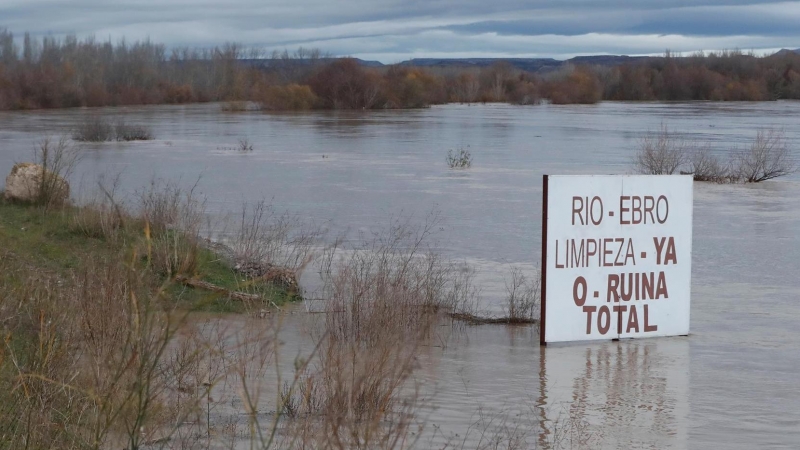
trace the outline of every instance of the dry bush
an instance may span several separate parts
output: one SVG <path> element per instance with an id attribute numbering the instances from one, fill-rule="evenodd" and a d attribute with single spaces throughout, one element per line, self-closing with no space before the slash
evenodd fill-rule
<path id="1" fill-rule="evenodd" d="M 54 143 L 49 137 L 39 143 L 35 153 L 35 159 L 44 169 L 40 182 L 36 203 L 46 209 L 61 206 L 64 202 L 69 200 L 69 185 L 67 181 L 79 160 L 79 149 L 71 145 L 67 139 L 63 137 Z"/>
<path id="2" fill-rule="evenodd" d="M 251 205 L 244 203 L 238 225 L 229 243 L 232 254 L 231 258 L 235 268 L 243 272 L 262 272 L 269 267 L 279 267 L 288 269 L 293 272 L 301 271 L 313 256 L 312 248 L 324 233 L 320 227 L 304 223 L 299 217 L 286 212 L 278 213 L 273 206 L 263 200 Z"/>
<path id="3" fill-rule="evenodd" d="M 121 119 L 113 124 L 108 120 L 99 116 L 93 116 L 87 118 L 73 130 L 72 138 L 77 141 L 86 142 L 126 141 L 143 140 L 153 140 L 152 132 L 146 127 L 141 125 L 131 125 L 127 124 Z"/>
<path id="4" fill-rule="evenodd" d="M 205 201 L 199 197 L 196 191 L 197 184 L 186 191 L 174 183 L 152 180 L 149 187 L 138 193 L 141 216 L 144 220 L 145 233 L 147 237 L 145 254 L 156 272 L 170 277 L 180 275 L 193 275 L 198 265 L 201 248 L 201 238 L 200 234 L 205 210 Z"/>
<path id="5" fill-rule="evenodd" d="M 326 252 L 321 273 L 323 281 L 323 291 L 329 310 L 326 316 L 326 330 L 333 338 L 345 340 L 350 339 L 367 342 L 378 340 L 387 333 L 400 337 L 405 333 L 416 334 L 430 325 L 432 315 L 443 308 L 451 309 L 456 298 L 453 284 L 456 267 L 431 249 L 428 240 L 438 223 L 438 216 L 430 215 L 423 225 L 414 228 L 407 220 L 394 220 L 385 232 L 377 233 L 370 239 L 361 239 L 365 244 L 358 248 L 341 252 L 338 259 L 335 254 L 337 247 Z"/>
<path id="6" fill-rule="evenodd" d="M 160 233 L 170 229 L 188 230 L 190 234 L 198 230 L 202 224 L 205 202 L 197 193 L 197 183 L 187 190 L 180 187 L 177 183 L 156 179 L 152 179 L 147 187 L 136 192 L 139 205 L 138 214 L 147 222 L 152 233 Z"/>
<path id="7" fill-rule="evenodd" d="M 797 162 L 790 151 L 783 132 L 772 129 L 758 130 L 755 139 L 747 149 L 734 152 L 728 162 L 722 162 L 717 156 L 713 155 L 709 147 L 685 141 L 663 126 L 658 134 L 649 134 L 642 139 L 634 161 L 637 172 L 644 174 L 672 174 L 683 166 L 688 166 L 688 170 L 679 173 L 693 175 L 695 181 L 722 183 L 753 182 L 760 182 L 795 173 L 798 168 Z"/>
<path id="8" fill-rule="evenodd" d="M 460 148 L 457 152 L 452 149 L 448 150 L 448 153 L 446 159 L 448 166 L 452 169 L 465 169 L 471 167 L 472 163 L 472 157 L 470 152 L 464 148 Z"/>
<path id="9" fill-rule="evenodd" d="M 102 142 L 114 140 L 114 128 L 108 121 L 98 116 L 87 117 L 87 118 L 74 129 L 72 136 L 72 138 L 77 141 L 84 142 Z"/>
<path id="10" fill-rule="evenodd" d="M 3 438 L 0 448 L 98 448 L 123 442 L 127 448 L 139 448 L 156 429 L 168 436 L 170 431 L 160 422 L 166 418 L 165 390 L 159 367 L 168 346 L 185 317 L 160 310 L 159 292 L 149 289 L 143 275 L 117 260 L 89 260 L 85 268 L 66 278 L 21 269 L 19 275 L 23 282 L 17 289 L 4 289 L 0 295 L 0 325 L 6 340 L 0 359 L 0 380 L 7 384 L 0 395 L 0 434 Z M 169 423 L 180 421 L 180 417 L 171 417 Z M 171 414 L 183 414 L 173 409 Z"/>
<path id="11" fill-rule="evenodd" d="M 99 192 L 94 197 L 87 200 L 73 210 L 73 223 L 77 231 L 85 236 L 104 239 L 113 239 L 120 235 L 118 231 L 128 222 L 132 220 L 121 201 L 117 199 L 117 194 L 120 184 L 120 176 L 115 177 L 110 184 L 105 183 L 105 179 L 101 174 L 97 184 Z"/>
<path id="12" fill-rule="evenodd" d="M 757 130 L 756 137 L 748 149 L 737 152 L 733 158 L 733 167 L 732 171 L 739 180 L 746 182 L 760 182 L 788 175 L 797 171 L 797 162 L 793 157 L 787 143 L 783 132 L 773 129 Z"/>
<path id="13" fill-rule="evenodd" d="M 117 141 L 126 141 L 149 140 L 153 140 L 153 134 L 148 128 L 142 125 L 130 125 L 121 120 L 119 120 L 114 126 L 114 139 Z"/>
<path id="14" fill-rule="evenodd" d="M 412 378 L 419 340 L 398 342 L 387 335 L 379 344 L 375 342 L 366 347 L 351 341 L 347 343 L 327 339 L 318 355 L 296 375 L 292 383 L 287 385 L 281 396 L 281 405 L 288 419 L 285 428 L 287 437 L 277 445 L 281 449 L 287 445 L 298 448 L 375 448 L 388 449 L 412 447 L 423 425 L 416 416 L 421 404 L 417 383 Z"/>
<path id="15" fill-rule="evenodd" d="M 728 183 L 735 182 L 737 177 L 733 174 L 729 163 L 724 163 L 715 155 L 711 154 L 711 149 L 707 146 L 702 146 L 693 150 L 689 156 L 688 163 L 690 170 L 689 174 L 693 175 L 694 181 L 721 183 Z"/>
<path id="16" fill-rule="evenodd" d="M 242 152 L 250 152 L 254 150 L 252 143 L 246 138 L 238 140 L 238 150 Z"/>
<path id="17" fill-rule="evenodd" d="M 0 294 L 0 328 L 4 337 L 0 358 L 0 448 L 43 448 L 69 444 L 72 435 L 78 434 L 82 425 L 80 418 L 91 409 L 91 403 L 84 393 L 69 387 L 79 372 L 79 366 L 70 351 L 71 343 L 77 339 L 75 330 L 70 328 L 70 306 L 62 295 L 56 295 L 58 281 L 43 274 L 35 274 L 23 269 L 15 269 L 7 264 L 10 260 L 6 254 L 0 260 L 4 273 L 13 273 L 23 281 L 15 290 L 6 285 Z"/>
<path id="18" fill-rule="evenodd" d="M 244 101 L 233 101 L 224 103 L 221 107 L 221 110 L 225 112 L 245 112 L 249 110 L 248 102 Z"/>
<path id="19" fill-rule="evenodd" d="M 533 321 L 539 310 L 540 298 L 540 272 L 526 275 L 520 267 L 513 267 L 510 274 L 510 278 L 506 279 L 505 285 L 507 294 L 505 307 L 507 316 L 510 322 L 519 321 Z"/>
<path id="20" fill-rule="evenodd" d="M 433 330 L 440 316 L 437 312 L 464 307 L 475 293 L 471 283 L 472 272 L 450 263 L 431 250 L 428 240 L 438 223 L 438 217 L 432 214 L 420 227 L 413 227 L 408 220 L 393 220 L 387 229 L 361 241 L 365 243 L 354 249 L 331 248 L 325 252 L 320 269 L 324 283 L 323 293 L 328 309 L 314 330 L 317 346 L 310 357 L 297 363 L 294 377 L 283 385 L 278 397 L 279 412 L 285 416 L 283 428 L 285 437 L 277 445 L 301 448 L 412 448 L 424 424 L 424 419 L 418 416 L 422 406 L 420 383 L 414 376 L 420 349 L 430 345 L 435 336 Z"/>
<path id="21" fill-rule="evenodd" d="M 259 94 L 260 100 L 260 105 L 263 110 L 283 111 L 290 110 L 307 110 L 311 109 L 318 103 L 318 99 L 309 86 L 293 84 L 285 86 L 270 86 L 266 88 Z"/>
<path id="22" fill-rule="evenodd" d="M 667 127 L 663 125 L 658 133 L 649 133 L 641 139 L 634 163 L 637 173 L 652 175 L 672 174 L 685 164 L 690 153 L 690 144 L 675 133 L 670 131 Z"/>
<path id="23" fill-rule="evenodd" d="M 117 231 L 121 228 L 124 222 L 123 216 L 119 215 L 116 211 L 113 206 L 106 202 L 94 202 L 94 201 L 77 208 L 73 212 L 73 223 L 76 230 L 84 236 L 103 239 L 112 239 L 118 235 Z"/>

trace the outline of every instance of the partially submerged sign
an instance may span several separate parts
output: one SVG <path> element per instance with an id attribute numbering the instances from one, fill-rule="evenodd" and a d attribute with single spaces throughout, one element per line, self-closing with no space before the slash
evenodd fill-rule
<path id="1" fill-rule="evenodd" d="M 589 340 L 685 335 L 689 334 L 692 231 L 693 180 L 691 176 L 552 176 L 544 175 L 542 256 L 541 343 Z"/>

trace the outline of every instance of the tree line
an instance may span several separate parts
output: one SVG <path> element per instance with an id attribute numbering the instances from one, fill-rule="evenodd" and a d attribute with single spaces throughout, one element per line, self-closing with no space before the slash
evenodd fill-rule
<path id="1" fill-rule="evenodd" d="M 40 41 L 26 33 L 20 42 L 7 29 L 0 29 L 0 110 L 227 101 L 253 101 L 265 110 L 418 108 L 445 103 L 504 102 L 516 104 L 589 104 L 604 100 L 647 101 L 715 100 L 720 101 L 758 101 L 782 99 L 800 99 L 800 55 L 788 51 L 763 57 L 732 51 L 679 57 L 669 54 L 614 66 L 566 64 L 557 70 L 541 73 L 521 71 L 503 60 L 487 67 L 425 68 L 401 65 L 368 68 L 351 58 L 330 58 L 315 49 L 266 54 L 234 43 L 208 49 L 172 48 L 148 41 L 110 43 L 88 39 L 44 37 Z"/>

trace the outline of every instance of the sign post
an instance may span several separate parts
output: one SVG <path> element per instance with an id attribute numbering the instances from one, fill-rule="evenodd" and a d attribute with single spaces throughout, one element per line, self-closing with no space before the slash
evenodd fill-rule
<path id="1" fill-rule="evenodd" d="M 689 333 L 690 316 L 693 184 L 692 176 L 545 176 L 543 182 L 542 265 L 540 343 L 666 336 L 685 335 Z"/>

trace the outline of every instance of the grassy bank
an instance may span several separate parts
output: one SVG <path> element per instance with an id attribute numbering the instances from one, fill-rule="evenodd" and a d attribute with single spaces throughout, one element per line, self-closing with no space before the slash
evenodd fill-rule
<path id="1" fill-rule="evenodd" d="M 152 291 L 163 289 L 164 307 L 178 307 L 189 311 L 240 312 L 265 305 L 278 306 L 300 298 L 297 293 L 264 281 L 250 279 L 237 273 L 224 256 L 215 253 L 200 241 L 192 243 L 196 238 L 171 229 L 160 233 L 148 226 L 144 219 L 126 216 L 122 224 L 116 224 L 108 233 L 87 223 L 96 220 L 96 227 L 102 227 L 99 222 L 105 213 L 89 207 L 81 208 L 73 206 L 55 210 L 45 210 L 32 206 L 16 204 L 0 199 L 0 245 L 2 256 L 31 271 L 63 277 L 86 270 L 88 265 L 95 261 L 119 260 L 135 265 Z M 177 280 L 189 279 L 207 283 L 232 292 L 261 297 L 263 305 L 251 304 L 220 292 L 191 286 Z M 185 266 L 169 273 L 165 268 L 169 264 L 156 261 L 159 253 L 171 253 L 169 259 L 180 259 Z M 13 274 L 0 273 L 0 284 L 4 289 L 21 283 Z"/>
<path id="2" fill-rule="evenodd" d="M 22 205 L 0 200 L 0 402 L 0 448 L 139 448 L 180 424 L 197 416 L 201 394 L 211 388 L 209 375 L 203 376 L 201 367 L 221 351 L 206 341 L 194 341 L 192 314 L 195 310 L 227 313 L 260 311 L 299 298 L 296 290 L 237 272 L 228 258 L 211 250 L 210 244 L 199 236 L 193 201 L 169 189 L 144 194 L 141 214 L 127 214 L 113 202 L 82 207 Z"/>

